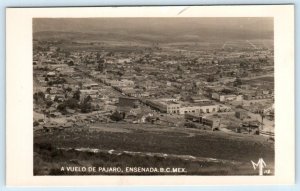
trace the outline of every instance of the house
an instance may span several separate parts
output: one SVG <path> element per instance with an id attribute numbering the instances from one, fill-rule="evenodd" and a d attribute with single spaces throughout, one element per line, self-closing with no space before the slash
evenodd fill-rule
<path id="1" fill-rule="evenodd" d="M 160 99 L 152 100 L 147 100 L 148 105 L 162 112 L 166 113 L 170 113 L 179 114 L 179 110 L 181 105 L 175 101 L 173 101 L 177 99 L 173 98 L 175 99 L 169 99 L 164 98 Z"/>
<path id="2" fill-rule="evenodd" d="M 182 107 L 180 109 L 180 114 L 195 113 L 207 113 L 218 112 L 220 107 L 221 106 L 217 105 L 208 103 L 206 104 L 188 104 L 182 105 Z"/>
<path id="3" fill-rule="evenodd" d="M 94 89 L 98 87 L 100 85 L 97 83 L 86 83 L 88 84 L 83 84 L 83 87 L 86 89 Z"/>
<path id="4" fill-rule="evenodd" d="M 112 86 L 118 86 L 116 87 L 121 86 L 130 86 L 130 87 L 134 86 L 134 82 L 131 80 L 124 79 L 120 80 L 109 80 L 108 83 Z"/>
<path id="5" fill-rule="evenodd" d="M 139 100 L 137 98 L 127 97 L 119 97 L 119 107 L 124 107 L 137 108 L 139 105 Z"/>
<path id="6" fill-rule="evenodd" d="M 54 72 L 48 72 L 47 75 L 49 77 L 55 77 L 56 75 L 56 73 Z"/>
<path id="7" fill-rule="evenodd" d="M 237 118 L 242 120 L 243 119 L 248 117 L 247 112 L 245 111 L 236 111 L 235 113 L 235 117 L 237 117 Z"/>
<path id="8" fill-rule="evenodd" d="M 194 96 L 190 97 L 191 102 L 196 103 L 204 103 L 207 102 L 205 103 L 210 102 L 212 101 L 207 98 L 203 96 L 199 95 L 200 96 Z"/>
<path id="9" fill-rule="evenodd" d="M 82 89 L 81 91 L 80 89 L 81 96 L 80 96 L 83 100 L 86 96 L 90 96 L 92 98 L 97 98 L 98 96 L 98 90 L 88 89 Z"/>
<path id="10" fill-rule="evenodd" d="M 186 114 L 184 115 L 186 120 L 192 121 L 193 122 L 197 122 L 203 125 L 205 125 L 211 127 L 213 131 L 214 130 L 219 129 L 220 124 L 220 120 L 218 119 L 208 119 L 204 116 L 197 114 L 191 113 L 193 114 Z"/>
<path id="11" fill-rule="evenodd" d="M 221 102 L 236 101 L 243 101 L 243 95 L 227 94 L 212 93 L 212 98 Z"/>
<path id="12" fill-rule="evenodd" d="M 232 94 L 233 95 L 220 95 L 220 97 L 219 101 L 222 102 L 232 101 L 236 100 L 237 96 Z"/>

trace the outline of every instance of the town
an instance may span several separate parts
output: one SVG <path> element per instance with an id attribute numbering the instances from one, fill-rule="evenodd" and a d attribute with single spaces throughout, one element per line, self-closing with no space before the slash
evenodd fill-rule
<path id="1" fill-rule="evenodd" d="M 151 175 L 149 172 L 98 172 L 93 173 L 60 171 L 61 167 L 100 167 L 107 168 L 114 167 L 122 169 L 129 167 L 156 168 L 180 168 L 186 170 L 182 172 L 174 172 L 170 174 L 195 175 L 255 175 L 250 162 L 262 157 L 268 164 L 271 176 L 274 171 L 274 123 L 275 119 L 274 104 L 274 48 L 272 39 L 244 39 L 226 38 L 227 40 L 209 38 L 203 41 L 192 41 L 188 37 L 164 39 L 150 34 L 131 41 L 130 36 L 123 37 L 123 33 L 117 34 L 41 31 L 33 34 L 33 121 L 34 143 L 34 175 L 80 175 L 84 174 L 111 175 Z M 156 174 L 169 174 L 166 172 L 157 172 Z"/>
<path id="2" fill-rule="evenodd" d="M 131 124 L 137 123 L 141 125 L 147 123 L 161 125 L 200 128 L 209 128 L 213 130 L 230 131 L 241 133 L 274 133 L 274 75 L 273 50 L 265 47 L 254 47 L 253 43 L 249 43 L 250 47 L 244 47 L 246 42 L 235 42 L 233 46 L 221 47 L 217 54 L 215 49 L 198 51 L 177 50 L 171 45 L 162 45 L 154 44 L 136 52 L 134 45 L 125 50 L 111 51 L 105 45 L 101 51 L 92 50 L 88 51 L 77 49 L 72 50 L 60 48 L 60 42 L 34 41 L 34 48 L 33 63 L 34 69 L 34 128 L 43 128 L 50 130 L 61 127 L 93 125 L 95 123 L 109 123 L 121 121 Z"/>

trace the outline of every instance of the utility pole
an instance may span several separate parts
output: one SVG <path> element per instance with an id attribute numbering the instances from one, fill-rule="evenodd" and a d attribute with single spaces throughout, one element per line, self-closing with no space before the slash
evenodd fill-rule
<path id="1" fill-rule="evenodd" d="M 263 121 L 265 116 L 264 115 L 264 111 L 262 111 L 261 115 L 260 113 L 261 117 L 261 122 L 262 126 L 261 124 L 261 130 L 263 130 L 264 126 L 264 125 Z"/>

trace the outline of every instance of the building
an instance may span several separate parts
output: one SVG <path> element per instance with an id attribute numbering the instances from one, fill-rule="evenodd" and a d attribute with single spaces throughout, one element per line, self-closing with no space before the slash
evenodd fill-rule
<path id="1" fill-rule="evenodd" d="M 267 94 L 255 95 L 248 94 L 244 95 L 245 100 L 257 100 L 268 99 L 272 99 L 274 98 L 274 94 Z"/>
<path id="2" fill-rule="evenodd" d="M 248 115 L 246 111 L 244 111 L 240 110 L 242 111 L 236 111 L 235 113 L 235 117 L 237 117 L 239 119 L 243 120 L 243 119 L 248 117 Z"/>
<path id="3" fill-rule="evenodd" d="M 205 125 L 211 127 L 213 131 L 214 130 L 219 129 L 220 124 L 220 120 L 218 119 L 212 120 L 214 119 L 208 119 L 201 115 L 197 114 L 185 114 L 185 119 L 193 122 L 197 122 L 203 125 Z"/>
<path id="4" fill-rule="evenodd" d="M 134 81 L 125 79 L 121 79 L 123 80 L 111 80 L 107 82 L 112 86 L 130 86 L 130 87 L 134 86 Z"/>
<path id="5" fill-rule="evenodd" d="M 88 84 L 83 84 L 83 88 L 90 89 L 96 89 L 100 86 L 96 83 L 86 83 Z"/>
<path id="6" fill-rule="evenodd" d="M 180 109 L 180 113 L 179 111 L 180 114 L 197 113 L 199 114 L 200 113 L 209 113 L 218 112 L 220 108 L 220 106 L 219 105 L 211 104 L 185 104 L 187 105 L 183 105 Z"/>
<path id="7" fill-rule="evenodd" d="M 141 98 L 142 97 L 149 97 L 150 93 L 149 95 L 149 92 L 143 91 L 141 89 L 125 88 L 115 88 L 117 89 L 123 93 L 124 94 L 131 97 Z"/>
<path id="8" fill-rule="evenodd" d="M 243 95 L 225 94 L 213 93 L 212 94 L 212 98 L 221 102 L 236 101 L 243 101 Z"/>
<path id="9" fill-rule="evenodd" d="M 54 72 L 48 72 L 47 75 L 47 77 L 55 77 L 56 75 L 56 73 Z"/>
<path id="10" fill-rule="evenodd" d="M 153 108 L 165 113 L 174 114 L 179 114 L 181 115 L 189 113 L 208 113 L 217 112 L 220 110 L 220 106 L 218 105 L 213 104 L 209 103 L 193 103 L 183 102 L 165 99 L 158 99 L 156 100 L 147 100 L 147 104 Z"/>
<path id="11" fill-rule="evenodd" d="M 163 113 L 167 113 L 167 109 L 161 102 L 154 100 L 146 100 L 146 104 L 152 108 L 159 111 Z"/>
<path id="12" fill-rule="evenodd" d="M 190 98 L 191 102 L 196 103 L 207 103 L 212 101 L 207 98 L 203 96 L 199 95 L 200 96 L 193 96 Z"/>
<path id="13" fill-rule="evenodd" d="M 179 103 L 172 101 L 166 101 L 168 102 L 164 102 L 164 106 L 165 105 L 167 109 L 167 113 L 174 114 L 178 114 L 180 113 L 180 109 L 181 105 Z"/>
<path id="14" fill-rule="evenodd" d="M 160 111 L 160 112 L 174 114 L 179 114 L 180 112 L 180 107 L 181 107 L 180 103 L 178 103 L 174 101 L 170 101 L 167 99 L 159 99 L 155 100 L 147 100 L 146 103 L 151 107 Z"/>
<path id="15" fill-rule="evenodd" d="M 124 107 L 137 108 L 139 105 L 139 100 L 135 98 L 129 97 L 119 97 L 119 105 L 120 107 Z"/>
<path id="16" fill-rule="evenodd" d="M 88 89 L 82 89 L 84 90 L 80 90 L 81 99 L 83 99 L 87 96 L 89 96 L 94 99 L 95 98 L 99 97 L 98 90 Z"/>

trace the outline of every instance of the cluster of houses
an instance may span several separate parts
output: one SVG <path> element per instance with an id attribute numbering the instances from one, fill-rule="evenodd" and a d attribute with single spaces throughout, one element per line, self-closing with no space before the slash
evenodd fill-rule
<path id="1" fill-rule="evenodd" d="M 98 105 L 98 109 L 111 112 L 118 111 L 126 113 L 127 118 L 131 117 L 135 123 L 144 123 L 149 118 L 153 117 L 151 113 L 140 110 L 143 104 L 162 113 L 177 115 L 200 115 L 232 111 L 231 103 L 239 103 L 247 106 L 265 100 L 272 100 L 274 96 L 273 86 L 267 90 L 254 85 L 244 84 L 238 79 L 244 75 L 248 77 L 255 77 L 263 74 L 264 67 L 272 73 L 272 62 L 266 58 L 270 50 L 258 50 L 254 53 L 244 52 L 232 52 L 225 49 L 216 54 L 208 50 L 197 52 L 165 52 L 158 48 L 150 48 L 139 52 L 117 51 L 112 52 L 107 50 L 97 51 L 86 51 L 76 50 L 68 52 L 53 45 L 48 47 L 44 45 L 38 48 L 34 48 L 33 65 L 34 69 L 35 91 L 43 91 L 47 99 L 54 101 L 49 109 L 54 116 L 59 116 L 57 109 L 58 104 L 74 96 L 75 91 L 79 91 L 81 103 L 88 97 L 92 98 L 92 106 Z M 68 109 L 68 114 L 76 114 L 76 110 Z"/>
<path id="2" fill-rule="evenodd" d="M 183 115 L 189 113 L 205 114 L 205 113 L 226 112 L 231 110 L 231 108 L 227 106 L 213 103 L 211 102 L 189 102 L 181 101 L 175 98 L 162 98 L 164 99 L 159 99 L 147 100 L 146 103 L 150 106 L 164 113 L 174 114 Z"/>

